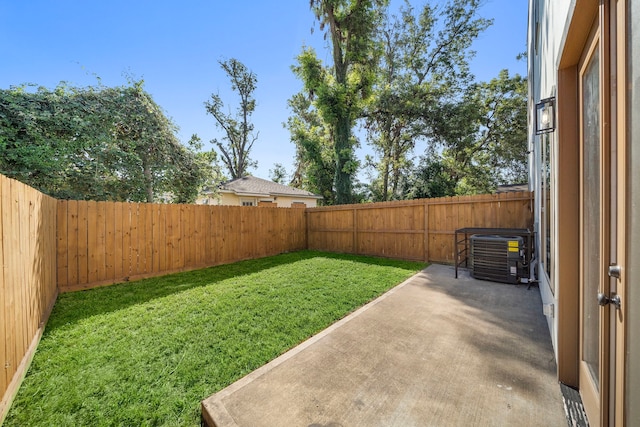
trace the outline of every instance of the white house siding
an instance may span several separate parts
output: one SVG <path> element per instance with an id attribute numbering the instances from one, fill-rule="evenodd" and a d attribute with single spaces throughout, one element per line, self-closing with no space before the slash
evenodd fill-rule
<path id="1" fill-rule="evenodd" d="M 537 195 L 542 195 L 542 169 L 543 165 L 542 150 L 543 137 L 535 134 L 536 103 L 543 99 L 556 96 L 557 80 L 557 66 L 562 40 L 571 4 L 571 0 L 529 0 L 528 57 L 529 105 L 530 188 Z M 551 238 L 551 273 L 549 278 L 543 264 L 541 233 L 543 213 L 542 199 L 538 196 L 535 200 L 534 215 L 534 227 L 536 234 L 536 246 L 537 262 L 535 266 L 538 270 L 539 286 L 543 304 L 547 307 L 546 315 L 555 353 L 557 358 L 557 336 L 558 325 L 556 316 L 558 304 L 556 291 L 554 296 L 552 283 L 558 284 L 553 260 L 557 243 Z M 552 207 L 557 205 L 558 190 L 552 177 L 557 174 L 558 165 L 553 160 L 558 158 L 557 147 L 557 132 L 545 134 L 544 138 L 549 138 L 551 165 L 551 213 L 550 218 L 551 236 L 554 236 L 558 221 L 556 210 Z"/>
<path id="2" fill-rule="evenodd" d="M 270 196 L 248 195 L 238 195 L 231 193 L 220 193 L 219 198 L 210 200 L 209 204 L 237 206 L 241 205 L 241 201 L 252 201 L 256 207 L 261 202 L 268 201 L 272 202 L 274 207 L 291 207 L 295 203 L 304 203 L 308 207 L 317 207 L 317 199 L 313 198 L 296 197 L 286 196 Z"/>
<path id="3" fill-rule="evenodd" d="M 284 196 L 277 196 L 276 202 L 278 207 L 290 207 L 294 205 L 292 204 L 299 203 L 303 203 L 307 207 L 317 207 L 317 199 L 309 199 Z"/>

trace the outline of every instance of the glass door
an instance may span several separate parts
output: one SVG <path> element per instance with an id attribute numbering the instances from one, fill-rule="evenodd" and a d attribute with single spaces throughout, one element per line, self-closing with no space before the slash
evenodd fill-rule
<path id="1" fill-rule="evenodd" d="M 603 262 L 605 236 L 603 227 L 605 216 L 603 189 L 603 148 L 604 142 L 602 124 L 603 98 L 602 94 L 600 46 L 597 27 L 592 31 L 592 35 L 587 45 L 579 68 L 580 96 L 581 148 L 581 243 L 580 348 L 580 367 L 579 371 L 580 391 L 591 426 L 600 425 L 603 398 L 608 388 L 602 364 L 607 345 L 605 338 L 606 328 L 603 310 L 599 303 L 598 295 L 606 293 L 603 288 L 605 284 Z"/>

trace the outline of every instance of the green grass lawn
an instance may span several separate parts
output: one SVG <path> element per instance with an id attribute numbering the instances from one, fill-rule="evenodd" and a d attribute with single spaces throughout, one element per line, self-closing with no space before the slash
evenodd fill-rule
<path id="1" fill-rule="evenodd" d="M 5 421 L 4 426 L 86 426 L 200 425 L 200 401 L 271 360 L 391 288 L 422 268 L 423 264 L 365 257 L 304 251 L 86 291 L 59 295 L 31 366 Z"/>

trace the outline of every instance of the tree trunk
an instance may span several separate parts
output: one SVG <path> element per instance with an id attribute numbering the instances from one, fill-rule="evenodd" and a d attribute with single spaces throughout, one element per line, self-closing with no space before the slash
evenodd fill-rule
<path id="1" fill-rule="evenodd" d="M 383 146 L 383 152 L 381 162 L 382 160 L 382 167 L 380 171 L 383 180 L 382 185 L 382 194 L 381 201 L 388 201 L 388 192 L 390 169 L 390 155 L 388 146 Z"/>
<path id="2" fill-rule="evenodd" d="M 144 180 L 146 192 L 147 203 L 153 203 L 153 183 L 151 169 L 147 158 L 143 158 L 143 168 Z"/>
<path id="3" fill-rule="evenodd" d="M 352 174 L 349 170 L 345 170 L 348 162 L 352 160 L 352 149 L 350 141 L 350 122 L 348 117 L 340 117 L 337 121 L 335 129 L 335 143 L 336 163 L 335 180 L 336 200 L 337 204 L 347 204 L 352 202 L 352 185 L 351 178 Z"/>

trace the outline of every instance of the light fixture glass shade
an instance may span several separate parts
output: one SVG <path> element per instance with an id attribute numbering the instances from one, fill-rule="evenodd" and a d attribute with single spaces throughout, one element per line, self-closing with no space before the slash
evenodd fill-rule
<path id="1" fill-rule="evenodd" d="M 555 98 L 548 98 L 540 101 L 536 106 L 536 134 L 541 134 L 555 131 Z"/>

